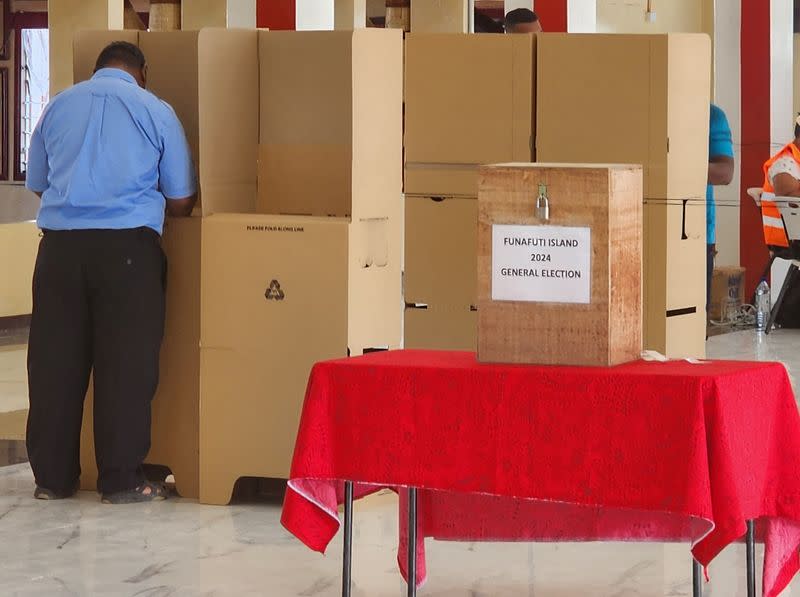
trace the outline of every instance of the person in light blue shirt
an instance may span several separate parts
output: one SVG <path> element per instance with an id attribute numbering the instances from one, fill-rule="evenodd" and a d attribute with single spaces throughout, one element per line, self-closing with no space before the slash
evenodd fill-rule
<path id="1" fill-rule="evenodd" d="M 27 447 L 36 482 L 35 498 L 52 500 L 70 497 L 76 492 L 80 475 L 79 450 L 84 397 L 92 371 L 94 379 L 94 431 L 99 490 L 105 503 L 117 504 L 165 499 L 165 487 L 147 482 L 141 468 L 150 446 L 150 407 L 158 382 L 159 351 L 163 335 L 165 312 L 166 258 L 159 243 L 166 212 L 173 216 L 191 216 L 197 193 L 194 167 L 183 128 L 171 107 L 146 90 L 146 61 L 138 46 L 118 41 L 105 48 L 98 58 L 94 76 L 54 97 L 40 119 L 31 140 L 26 186 L 42 198 L 37 222 L 43 231 L 34 272 L 33 305 L 28 357 L 29 401 Z"/>
<path id="2" fill-rule="evenodd" d="M 714 196 L 714 186 L 727 185 L 732 181 L 734 173 L 734 152 L 731 132 L 727 118 L 723 110 L 712 103 L 710 113 L 708 183 L 706 195 L 707 219 L 707 301 L 706 306 L 707 312 L 710 304 L 710 295 L 716 249 L 716 208 Z"/>

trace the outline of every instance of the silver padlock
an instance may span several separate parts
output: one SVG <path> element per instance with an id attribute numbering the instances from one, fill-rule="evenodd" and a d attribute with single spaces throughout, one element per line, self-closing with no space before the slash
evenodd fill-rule
<path id="1" fill-rule="evenodd" d="M 539 193 L 536 200 L 535 213 L 536 218 L 546 221 L 549 220 L 549 200 L 547 196 L 547 186 L 544 184 L 539 184 Z"/>

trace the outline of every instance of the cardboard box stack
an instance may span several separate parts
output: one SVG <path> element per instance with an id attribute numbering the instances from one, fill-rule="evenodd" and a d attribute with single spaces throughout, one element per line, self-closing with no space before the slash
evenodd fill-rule
<path id="1" fill-rule="evenodd" d="M 708 316 L 710 320 L 723 322 L 730 321 L 736 314 L 745 302 L 744 296 L 745 288 L 745 269 L 741 267 L 715 267 L 713 272 L 711 290 L 711 296 Z"/>
<path id="2" fill-rule="evenodd" d="M 170 467 L 184 496 L 195 492 L 204 503 L 228 503 L 238 477 L 287 477 L 307 379 L 312 363 L 376 348 L 396 348 L 401 342 L 402 33 L 398 31 L 318 32 L 277 32 L 209 29 L 196 33 L 124 33 L 143 47 L 150 65 L 150 88 L 172 104 L 184 124 L 199 163 L 202 218 L 169 221 L 163 241 L 170 261 L 167 330 L 162 353 L 162 380 L 154 403 L 153 446 L 149 461 Z M 75 42 L 76 72 L 88 73 L 100 47 L 121 33 L 80 34 Z M 192 472 L 176 471 L 177 454 L 191 462 Z M 197 485 L 181 480 L 196 471 Z M 84 459 L 84 469 L 93 468 L 91 452 Z M 92 444 L 85 425 L 84 449 Z M 192 122 L 197 122 L 197 135 L 192 137 Z"/>
<path id="3" fill-rule="evenodd" d="M 534 95 L 536 38 L 532 35 L 505 35 L 417 34 L 411 32 L 406 38 L 405 109 L 405 229 L 404 292 L 406 304 L 404 343 L 405 348 L 430 348 L 475 350 L 477 345 L 476 292 L 477 182 L 479 165 L 507 161 L 533 161 L 532 143 L 535 123 L 535 99 Z"/>
<path id="4" fill-rule="evenodd" d="M 547 34 L 538 38 L 537 104 L 538 108 L 536 154 L 540 162 L 594 163 L 631 163 L 644 165 L 644 346 L 672 357 L 702 357 L 705 353 L 705 193 L 707 174 L 710 72 L 710 39 L 703 34 L 638 35 L 585 35 Z"/>

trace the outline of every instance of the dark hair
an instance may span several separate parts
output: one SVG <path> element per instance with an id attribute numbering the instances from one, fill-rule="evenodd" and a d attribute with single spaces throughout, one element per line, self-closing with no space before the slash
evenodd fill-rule
<path id="1" fill-rule="evenodd" d="M 794 133 L 796 139 L 799 138 L 800 138 L 800 124 L 795 124 Z"/>
<path id="2" fill-rule="evenodd" d="M 518 8 L 507 13 L 505 17 L 505 27 L 507 31 L 519 24 L 528 23 L 533 23 L 539 20 L 538 15 L 532 10 L 524 8 Z"/>
<path id="3" fill-rule="evenodd" d="M 482 12 L 475 10 L 474 17 L 474 23 L 475 33 L 504 33 L 504 25 Z"/>
<path id="4" fill-rule="evenodd" d="M 96 62 L 95 71 L 115 65 L 122 66 L 132 69 L 143 69 L 146 63 L 144 55 L 139 47 L 131 43 L 122 41 L 118 41 L 110 44 L 103 49 Z"/>

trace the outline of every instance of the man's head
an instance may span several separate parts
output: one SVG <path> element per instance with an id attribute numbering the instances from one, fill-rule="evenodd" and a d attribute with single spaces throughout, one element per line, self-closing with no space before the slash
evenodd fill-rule
<path id="1" fill-rule="evenodd" d="M 800 142 L 800 115 L 798 115 L 795 122 L 794 132 L 795 140 L 796 143 Z"/>
<path id="2" fill-rule="evenodd" d="M 505 15 L 505 29 L 506 33 L 538 33 L 543 31 L 540 21 L 536 13 L 531 10 L 523 8 L 519 8 L 511 11 Z"/>
<path id="3" fill-rule="evenodd" d="M 135 45 L 128 42 L 118 41 L 112 43 L 105 47 L 98 57 L 95 68 L 95 72 L 104 68 L 114 68 L 122 70 L 130 74 L 143 89 L 146 85 L 146 63 L 144 55 L 140 49 Z"/>

